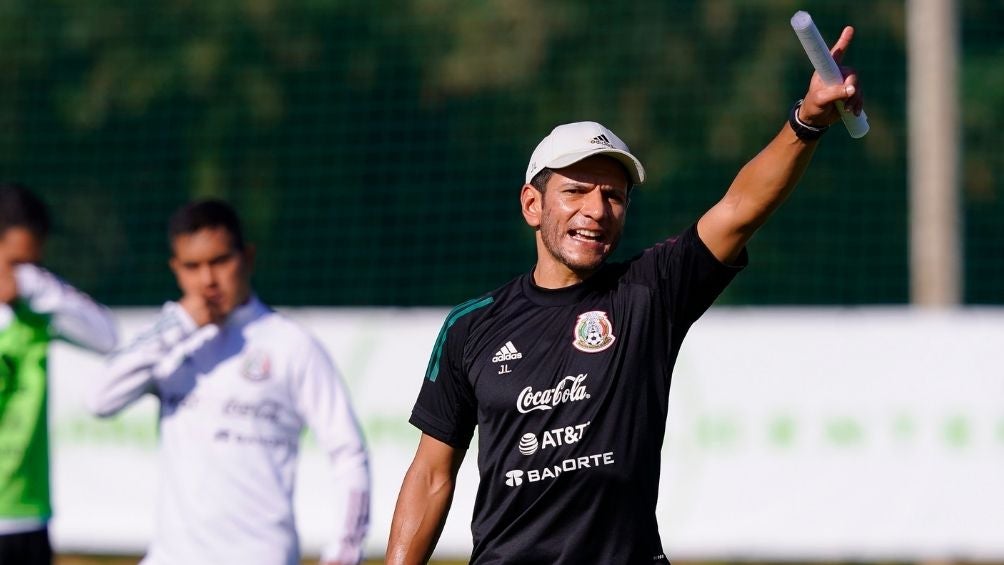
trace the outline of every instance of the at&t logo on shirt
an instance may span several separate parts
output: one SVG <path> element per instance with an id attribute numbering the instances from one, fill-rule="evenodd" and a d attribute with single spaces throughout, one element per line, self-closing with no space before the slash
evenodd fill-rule
<path id="1" fill-rule="evenodd" d="M 579 442 L 584 435 L 585 429 L 589 426 L 590 422 L 573 426 L 569 426 L 545 431 L 541 434 L 541 438 L 538 442 L 538 437 L 532 433 L 526 433 L 522 435 L 517 449 L 524 455 L 528 456 L 542 450 L 557 446 L 568 445 Z"/>

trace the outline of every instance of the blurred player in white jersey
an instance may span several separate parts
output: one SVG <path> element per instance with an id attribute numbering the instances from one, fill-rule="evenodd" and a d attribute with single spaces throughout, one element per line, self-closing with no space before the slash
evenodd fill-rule
<path id="1" fill-rule="evenodd" d="M 0 565 L 48 565 L 52 558 L 47 525 L 52 512 L 49 485 L 49 455 L 47 417 L 47 353 L 52 339 L 62 339 L 99 353 L 109 353 L 116 346 L 116 329 L 109 311 L 36 264 L 42 259 L 44 242 L 49 232 L 49 216 L 44 203 L 23 186 L 3 183 L 0 187 Z"/>
<path id="2" fill-rule="evenodd" d="M 169 221 L 170 266 L 183 295 L 178 302 L 166 302 L 154 326 L 111 358 L 106 379 L 92 400 L 93 410 L 102 417 L 114 414 L 148 392 L 160 398 L 160 484 L 155 535 L 143 565 L 251 564 L 292 565 L 301 562 L 293 510 L 293 488 L 301 431 L 309 426 L 329 460 L 335 498 L 329 501 L 337 525 L 322 553 L 322 564 L 337 565 L 360 563 L 363 539 L 368 527 L 369 489 L 368 463 L 363 439 L 341 377 L 322 347 L 304 329 L 263 304 L 250 288 L 255 249 L 244 242 L 239 219 L 231 207 L 220 200 L 191 203 L 178 210 Z"/>

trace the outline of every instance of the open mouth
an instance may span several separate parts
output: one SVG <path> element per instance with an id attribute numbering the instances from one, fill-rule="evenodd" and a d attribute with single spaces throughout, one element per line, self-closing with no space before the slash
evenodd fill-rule
<path id="1" fill-rule="evenodd" d="M 573 239 L 580 241 L 591 243 L 603 243 L 605 240 L 603 232 L 594 230 L 582 229 L 572 229 L 568 231 L 568 235 Z"/>

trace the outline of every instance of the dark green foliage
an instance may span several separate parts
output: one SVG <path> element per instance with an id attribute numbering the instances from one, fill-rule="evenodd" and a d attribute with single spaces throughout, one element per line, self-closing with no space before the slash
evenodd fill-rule
<path id="1" fill-rule="evenodd" d="M 847 61 L 862 72 L 873 131 L 859 143 L 834 127 L 796 194 L 752 242 L 753 267 L 739 278 L 721 301 L 740 304 L 862 304 L 907 302 L 907 262 L 904 9 L 901 1 L 850 2 L 609 1 L 445 0 L 378 1 L 170 0 L 143 3 L 124 0 L 6 0 L 0 11 L 0 176 L 35 186 L 51 204 L 57 225 L 50 252 L 52 267 L 110 304 L 154 304 L 176 295 L 166 262 L 165 221 L 173 207 L 194 196 L 225 196 L 243 213 L 250 238 L 260 245 L 257 285 L 265 300 L 279 304 L 372 305 L 451 305 L 499 285 L 533 265 L 533 237 L 518 213 L 517 193 L 533 145 L 560 121 L 600 120 L 626 139 L 648 167 L 651 181 L 636 192 L 621 257 L 685 228 L 722 195 L 737 170 L 781 128 L 791 103 L 804 92 L 811 68 L 787 22 L 797 8 L 811 11 L 828 41 L 848 22 L 859 29 Z M 976 0 L 964 4 L 965 186 L 969 301 L 1001 303 L 1004 293 L 1004 238 L 999 137 L 1004 85 L 1000 3 Z"/>

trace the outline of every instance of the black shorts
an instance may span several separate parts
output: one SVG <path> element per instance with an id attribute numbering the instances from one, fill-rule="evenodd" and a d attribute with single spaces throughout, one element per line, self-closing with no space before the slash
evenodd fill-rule
<path id="1" fill-rule="evenodd" d="M 0 565 L 52 565 L 52 552 L 47 527 L 39 530 L 13 534 L 0 534 Z"/>

